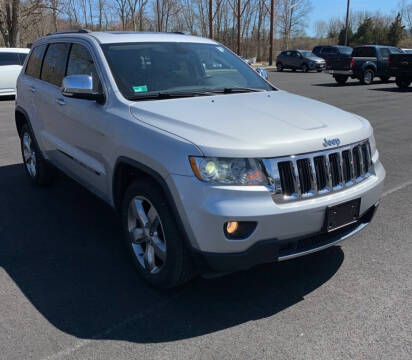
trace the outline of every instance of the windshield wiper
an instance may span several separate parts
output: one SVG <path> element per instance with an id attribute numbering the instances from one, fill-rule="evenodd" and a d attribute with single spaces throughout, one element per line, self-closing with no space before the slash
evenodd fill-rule
<path id="1" fill-rule="evenodd" d="M 234 93 L 253 92 L 261 92 L 266 91 L 268 90 L 254 88 L 240 87 L 234 87 L 230 88 L 216 89 L 209 90 L 209 92 L 214 93 L 220 93 L 229 94 Z"/>
<path id="2" fill-rule="evenodd" d="M 128 97 L 128 100 L 134 101 L 147 100 L 152 100 L 178 98 L 186 97 L 205 96 L 211 95 L 211 93 L 209 92 L 199 92 L 193 91 L 195 92 L 158 92 L 154 93 L 142 94 L 131 96 Z"/>

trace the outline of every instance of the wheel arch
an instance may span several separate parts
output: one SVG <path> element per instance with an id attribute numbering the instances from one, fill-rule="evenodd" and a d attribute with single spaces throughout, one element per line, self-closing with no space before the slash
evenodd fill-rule
<path id="1" fill-rule="evenodd" d="M 26 124 L 27 124 L 32 132 L 34 132 L 33 131 L 28 114 L 27 113 L 24 109 L 19 106 L 17 106 L 15 110 L 15 123 L 16 127 L 19 137 L 21 137 L 22 136 L 21 131 L 23 125 Z"/>
<path id="2" fill-rule="evenodd" d="M 377 69 L 377 68 L 375 64 L 371 62 L 366 62 L 363 66 L 363 71 L 370 70 L 372 70 L 376 75 Z"/>
<path id="3" fill-rule="evenodd" d="M 190 250 L 193 248 L 179 212 L 172 193 L 164 177 L 156 171 L 149 167 L 133 159 L 121 155 L 117 160 L 114 168 L 113 175 L 112 188 L 113 204 L 115 209 L 119 214 L 121 211 L 122 199 L 129 184 L 136 179 L 147 179 L 155 182 L 160 187 L 175 218 L 178 228 L 183 236 L 186 243 Z"/>

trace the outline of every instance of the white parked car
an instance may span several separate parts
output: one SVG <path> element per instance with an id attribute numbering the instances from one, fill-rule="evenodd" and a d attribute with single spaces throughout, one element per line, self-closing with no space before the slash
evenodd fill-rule
<path id="1" fill-rule="evenodd" d="M 0 48 L 0 96 L 8 96 L 16 94 L 16 82 L 21 70 L 24 63 L 26 57 L 30 50 L 26 48 Z"/>

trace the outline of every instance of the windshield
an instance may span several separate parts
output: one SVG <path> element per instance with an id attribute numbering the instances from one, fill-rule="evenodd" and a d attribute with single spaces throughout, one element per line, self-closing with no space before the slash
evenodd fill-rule
<path id="1" fill-rule="evenodd" d="M 317 54 L 316 56 L 313 52 L 309 51 L 300 51 L 300 53 L 301 53 L 303 57 L 316 57 L 317 59 Z"/>
<path id="2" fill-rule="evenodd" d="M 353 50 L 351 47 L 339 47 L 339 50 L 341 54 L 347 55 L 351 55 Z"/>
<path id="3" fill-rule="evenodd" d="M 120 91 L 127 99 L 149 98 L 151 94 L 189 93 L 197 94 L 215 90 L 240 89 L 255 91 L 259 90 L 264 91 L 274 90 L 271 86 L 264 81 L 261 76 L 257 73 L 243 61 L 223 46 L 216 44 L 157 42 L 153 43 L 143 42 L 139 43 L 115 44 L 101 45 Z"/>

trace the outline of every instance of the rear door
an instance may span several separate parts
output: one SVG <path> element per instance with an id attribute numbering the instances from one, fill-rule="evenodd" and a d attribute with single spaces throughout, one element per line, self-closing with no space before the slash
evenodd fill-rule
<path id="1" fill-rule="evenodd" d="M 49 135 L 55 149 L 54 157 L 60 167 L 100 196 L 106 198 L 108 193 L 106 172 L 107 162 L 104 155 L 110 148 L 110 141 L 107 118 L 104 117 L 104 105 L 99 104 L 95 101 L 62 96 L 60 88 L 49 93 L 51 98 L 52 116 L 48 116 L 48 127 Z M 67 56 L 67 64 L 58 80 L 60 84 L 64 76 L 85 74 L 92 77 L 96 92 L 102 92 L 102 84 L 92 55 L 86 43 L 73 43 L 68 47 Z M 61 48 L 62 53 L 66 51 Z M 45 64 L 47 60 L 46 53 Z"/>
<path id="2" fill-rule="evenodd" d="M 31 51 L 30 56 L 25 69 L 19 79 L 18 96 L 16 101 L 18 106 L 20 106 L 27 112 L 32 127 L 35 131 L 36 140 L 44 152 L 44 144 L 42 135 L 42 131 L 44 127 L 42 120 L 39 116 L 39 108 L 37 88 L 41 84 L 40 77 L 42 61 L 47 45 L 43 44 L 35 47 Z"/>
<path id="3" fill-rule="evenodd" d="M 18 53 L 12 52 L 0 52 L 0 95 L 14 93 L 16 90 L 16 82 L 22 68 L 22 63 Z"/>

